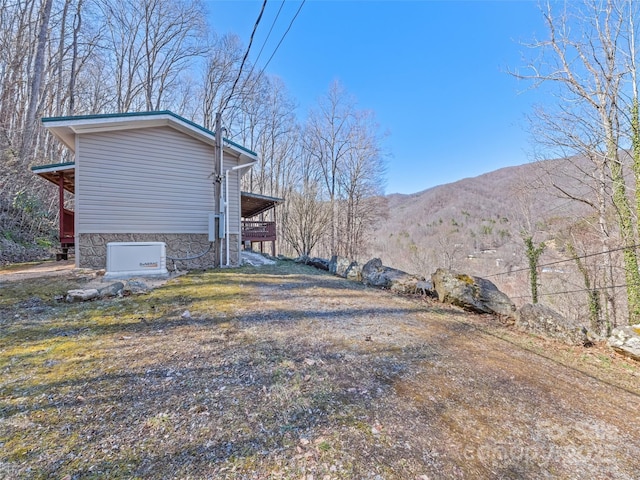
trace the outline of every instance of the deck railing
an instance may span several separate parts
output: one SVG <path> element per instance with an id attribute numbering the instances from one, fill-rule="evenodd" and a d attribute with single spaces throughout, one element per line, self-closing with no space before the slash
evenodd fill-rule
<path id="1" fill-rule="evenodd" d="M 253 241 L 257 242 L 262 241 L 272 241 L 276 240 L 276 226 L 275 222 L 267 221 L 242 221 L 242 241 Z"/>
<path id="2" fill-rule="evenodd" d="M 60 220 L 60 241 L 63 247 L 75 244 L 74 231 L 74 211 L 69 210 L 65 208 L 62 212 L 62 217 Z"/>

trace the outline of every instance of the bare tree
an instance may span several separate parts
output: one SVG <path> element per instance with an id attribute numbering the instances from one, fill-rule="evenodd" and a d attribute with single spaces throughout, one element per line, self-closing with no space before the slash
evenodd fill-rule
<path id="1" fill-rule="evenodd" d="M 374 199 L 382 192 L 384 173 L 384 164 L 376 125 L 370 112 L 358 111 L 355 106 L 355 100 L 347 94 L 339 83 L 333 82 L 326 97 L 321 99 L 317 108 L 310 113 L 304 133 L 304 149 L 320 172 L 325 198 L 329 205 L 331 218 L 327 228 L 329 241 L 328 252 L 331 255 L 357 256 L 370 223 L 382 212 L 384 205 Z"/>
<path id="2" fill-rule="evenodd" d="M 42 94 L 41 89 L 43 81 L 45 65 L 45 50 L 48 40 L 48 30 L 53 0 L 45 0 L 41 6 L 35 56 L 33 64 L 33 73 L 29 80 L 30 85 L 24 132 L 22 140 L 21 157 L 27 156 L 27 150 L 31 144 L 33 133 L 35 126 L 37 109 Z"/>
<path id="3" fill-rule="evenodd" d="M 205 72 L 202 91 L 202 120 L 204 128 L 213 129 L 216 114 L 222 110 L 223 103 L 230 93 L 235 76 L 239 68 L 243 54 L 243 48 L 238 37 L 234 35 L 227 35 L 214 39 L 207 55 Z"/>
<path id="4" fill-rule="evenodd" d="M 282 217 L 284 238 L 292 247 L 299 256 L 310 256 L 317 243 L 326 235 L 326 224 L 330 217 L 329 205 L 321 199 L 318 184 L 311 182 L 304 182 L 299 191 L 292 189 L 287 195 L 287 204 Z"/>
<path id="5" fill-rule="evenodd" d="M 107 0 L 101 6 L 108 32 L 102 46 L 103 51 L 112 57 L 112 61 L 107 64 L 112 66 L 111 72 L 115 81 L 114 85 L 117 111 L 143 110 L 158 110 L 166 106 L 166 98 L 176 86 L 177 80 L 193 59 L 205 53 L 202 40 L 204 37 L 203 10 L 198 2 L 189 0 Z"/>
<path id="6" fill-rule="evenodd" d="M 341 239 L 342 246 L 341 250 L 349 258 L 357 260 L 361 253 L 361 249 L 365 246 L 366 236 L 369 228 L 385 211 L 385 205 L 381 197 L 383 193 L 383 178 L 385 167 L 377 133 L 377 126 L 373 118 L 372 112 L 356 112 L 355 116 L 356 120 L 351 131 L 351 141 L 352 147 L 348 151 L 341 169 L 339 179 L 340 191 L 346 205 L 344 213 L 344 233 Z"/>
<path id="7" fill-rule="evenodd" d="M 545 112 L 539 111 L 536 117 L 538 138 L 548 146 L 568 156 L 577 154 L 589 161 L 593 168 L 586 170 L 583 162 L 573 162 L 576 169 L 574 175 L 582 178 L 581 185 L 587 185 L 584 179 L 591 179 L 588 185 L 593 195 L 586 195 L 584 190 L 576 192 L 561 188 L 558 183 L 554 183 L 556 189 L 568 198 L 585 203 L 598 211 L 603 253 L 611 250 L 609 242 L 613 230 L 608 224 L 608 201 L 617 214 L 616 229 L 624 247 L 624 268 L 630 321 L 640 319 L 640 274 L 635 246 L 637 237 L 634 211 L 630 205 L 625 178 L 625 159 L 621 151 L 621 139 L 625 117 L 621 113 L 623 109 L 624 81 L 629 72 L 624 63 L 620 41 L 625 32 L 629 11 L 617 8 L 619 3 L 612 0 L 601 1 L 586 0 L 582 3 L 572 2 L 559 5 L 548 2 L 542 10 L 549 36 L 547 40 L 535 42 L 532 46 L 542 53 L 538 61 L 529 67 L 529 73 L 516 73 L 519 78 L 531 80 L 537 84 L 553 84 L 558 102 L 556 108 Z"/>
<path id="8" fill-rule="evenodd" d="M 205 51 L 201 41 L 204 36 L 205 27 L 203 22 L 204 12 L 198 2 L 186 0 L 145 0 L 143 16 L 145 29 L 143 42 L 144 60 L 144 73 L 142 78 L 144 87 L 146 110 L 159 110 L 168 91 L 173 88 L 184 69 L 188 67 L 193 58 L 203 55 Z"/>
<path id="9" fill-rule="evenodd" d="M 326 97 L 320 100 L 317 110 L 312 111 L 308 119 L 305 135 L 305 148 L 321 170 L 324 187 L 331 212 L 331 216 L 329 236 L 330 241 L 329 254 L 334 255 L 338 254 L 338 220 L 339 178 L 342 166 L 353 147 L 350 134 L 354 118 L 354 101 L 346 95 L 344 88 L 337 82 L 333 82 Z"/>

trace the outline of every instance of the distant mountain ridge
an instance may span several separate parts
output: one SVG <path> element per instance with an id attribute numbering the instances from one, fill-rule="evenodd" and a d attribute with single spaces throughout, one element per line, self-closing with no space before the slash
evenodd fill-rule
<path id="1" fill-rule="evenodd" d="M 477 176 L 438 186 L 413 194 L 392 194 L 386 197 L 388 202 L 388 217 L 379 221 L 370 240 L 369 255 L 382 258 L 383 264 L 413 273 L 428 276 L 439 267 L 459 269 L 480 276 L 520 269 L 527 266 L 522 236 L 524 231 L 532 233 L 536 241 L 547 241 L 550 245 L 545 254 L 546 259 L 558 259 L 563 247 L 556 242 L 557 234 L 583 217 L 592 214 L 586 206 L 578 202 L 569 200 L 549 185 L 548 172 L 562 172 L 568 165 L 569 160 L 561 159 L 507 167 Z M 560 176 L 564 189 L 586 193 L 579 179 Z"/>

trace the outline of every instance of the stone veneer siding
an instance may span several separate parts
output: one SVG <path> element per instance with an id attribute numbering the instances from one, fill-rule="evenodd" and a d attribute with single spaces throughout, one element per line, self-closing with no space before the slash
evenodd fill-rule
<path id="1" fill-rule="evenodd" d="M 240 244 L 239 235 L 235 234 L 229 234 L 229 240 L 230 262 L 230 266 L 238 266 L 240 259 Z M 226 262 L 226 255 L 225 251 L 226 247 L 226 240 L 223 249 L 223 253 L 225 256 L 223 259 L 223 263 Z"/>
<path id="2" fill-rule="evenodd" d="M 106 259 L 107 243 L 114 242 L 166 242 L 166 253 L 167 257 L 182 258 L 190 257 L 204 252 L 209 246 L 208 234 L 122 234 L 86 233 L 77 235 L 79 254 L 79 268 L 102 269 L 106 267 Z M 218 266 L 219 255 L 215 244 L 209 253 L 199 258 L 191 261 L 175 261 L 177 269 L 212 268 Z M 230 263 L 235 266 L 239 263 L 238 235 L 230 235 Z M 174 267 L 174 262 L 167 258 L 167 267 L 171 272 Z M 223 264 L 226 260 L 226 254 L 223 249 Z"/>

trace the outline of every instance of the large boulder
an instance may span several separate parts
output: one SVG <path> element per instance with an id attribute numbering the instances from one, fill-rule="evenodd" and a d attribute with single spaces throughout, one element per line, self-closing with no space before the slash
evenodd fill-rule
<path id="1" fill-rule="evenodd" d="M 385 268 L 379 258 L 373 258 L 363 265 L 362 272 L 362 282 L 366 285 L 384 288 L 388 286 L 388 279 L 383 275 Z"/>
<path id="2" fill-rule="evenodd" d="M 122 294 L 122 292 L 125 286 L 123 282 L 116 282 L 106 286 L 99 289 L 98 290 L 99 295 L 101 298 L 114 297 Z"/>
<path id="3" fill-rule="evenodd" d="M 314 258 L 309 258 L 306 264 L 313 267 L 321 270 L 328 271 L 329 269 L 329 262 L 328 260 L 317 257 L 312 257 Z"/>
<path id="4" fill-rule="evenodd" d="M 302 263 L 313 267 L 319 269 L 327 271 L 329 270 L 329 261 L 325 259 L 315 257 L 311 258 L 304 255 L 299 257 L 294 260 L 295 263 Z"/>
<path id="5" fill-rule="evenodd" d="M 633 325 L 615 328 L 608 340 L 608 345 L 618 352 L 635 360 L 640 361 L 640 324 Z"/>
<path id="6" fill-rule="evenodd" d="M 361 273 L 362 281 L 365 285 L 388 289 L 396 293 L 411 294 L 416 293 L 416 284 L 423 279 L 399 270 L 384 266 L 379 258 L 375 258 L 363 265 Z"/>
<path id="7" fill-rule="evenodd" d="M 349 267 L 346 272 L 346 279 L 353 281 L 358 281 L 358 282 L 362 281 L 362 272 L 363 266 L 358 264 L 357 262 L 353 262 Z"/>
<path id="8" fill-rule="evenodd" d="M 354 262 L 344 257 L 334 255 L 331 259 L 329 263 L 329 272 L 340 277 L 347 278 L 347 273 L 348 271 L 352 266 L 358 262 Z"/>
<path id="9" fill-rule="evenodd" d="M 98 298 L 100 295 L 98 290 L 93 288 L 88 289 L 74 289 L 67 292 L 66 298 L 66 302 L 71 303 L 82 302 L 92 300 Z"/>
<path id="10" fill-rule="evenodd" d="M 590 343 L 590 341 L 587 329 L 577 321 L 568 319 L 552 309 L 543 305 L 537 304 L 525 304 L 518 310 L 515 321 L 515 325 L 519 328 L 536 334 L 556 339 L 571 345 L 585 345 Z"/>
<path id="11" fill-rule="evenodd" d="M 440 268 L 432 276 L 433 286 L 440 301 L 458 306 L 468 311 L 480 313 L 491 313 L 513 318 L 515 311 L 515 306 L 508 296 L 500 291 L 493 283 L 485 279 Z"/>
<path id="12" fill-rule="evenodd" d="M 335 275 L 354 281 L 361 281 L 362 277 L 361 278 L 362 267 L 356 261 L 352 261 L 344 257 L 337 256 L 333 256 L 329 263 L 329 272 Z"/>

